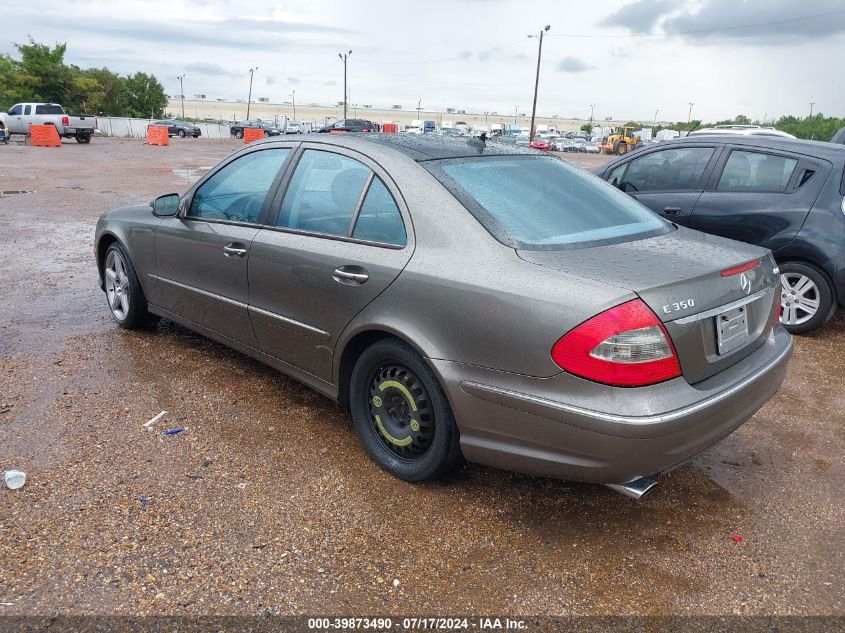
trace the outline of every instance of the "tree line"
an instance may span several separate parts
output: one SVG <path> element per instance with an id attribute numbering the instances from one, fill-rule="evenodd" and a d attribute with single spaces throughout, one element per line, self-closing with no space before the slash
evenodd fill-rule
<path id="1" fill-rule="evenodd" d="M 0 54 L 0 111 L 6 111 L 14 104 L 22 102 L 49 102 L 62 104 L 69 113 L 158 118 L 163 116 L 168 100 L 163 87 L 154 75 L 142 72 L 121 76 L 104 67 L 87 69 L 65 64 L 64 58 L 67 47 L 66 43 L 57 44 L 53 47 L 38 43 L 31 38 L 27 44 L 15 44 L 20 60 L 6 54 Z"/>
<path id="2" fill-rule="evenodd" d="M 845 118 L 827 117 L 820 113 L 816 113 L 812 116 L 802 117 L 791 115 L 785 115 L 774 121 L 767 121 L 753 120 L 749 117 L 741 114 L 731 119 L 721 120 L 714 123 L 704 123 L 698 120 L 687 122 L 679 122 L 669 125 L 651 126 L 636 122 L 629 122 L 624 125 L 636 128 L 651 127 L 654 133 L 664 129 L 669 129 L 687 133 L 693 129 L 713 127 L 717 125 L 757 125 L 774 128 L 791 134 L 798 138 L 825 141 L 830 141 L 834 135 L 840 128 L 845 127 Z M 589 124 L 581 126 L 582 131 L 589 132 L 591 128 Z M 600 121 L 595 124 L 600 126 Z"/>

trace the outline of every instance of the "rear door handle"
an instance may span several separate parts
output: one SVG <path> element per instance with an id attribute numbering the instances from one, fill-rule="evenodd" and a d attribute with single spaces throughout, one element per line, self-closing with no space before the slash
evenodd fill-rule
<path id="1" fill-rule="evenodd" d="M 335 269 L 332 276 L 335 281 L 346 285 L 360 285 L 366 282 L 369 277 L 366 270 L 364 268 L 357 266 L 342 266 Z"/>
<path id="2" fill-rule="evenodd" d="M 223 247 L 223 251 L 225 256 L 230 257 L 234 257 L 243 258 L 246 254 L 247 250 L 244 244 L 235 242 L 236 243 L 230 243 Z"/>
<path id="3" fill-rule="evenodd" d="M 667 215 L 679 215 L 681 212 L 681 208 L 679 207 L 665 207 L 663 212 Z"/>

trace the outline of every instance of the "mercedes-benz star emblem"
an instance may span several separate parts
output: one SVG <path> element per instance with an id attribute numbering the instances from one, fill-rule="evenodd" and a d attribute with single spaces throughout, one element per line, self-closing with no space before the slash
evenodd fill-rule
<path id="1" fill-rule="evenodd" d="M 740 286 L 747 296 L 751 291 L 751 284 L 750 280 L 746 274 L 742 273 L 740 277 Z"/>

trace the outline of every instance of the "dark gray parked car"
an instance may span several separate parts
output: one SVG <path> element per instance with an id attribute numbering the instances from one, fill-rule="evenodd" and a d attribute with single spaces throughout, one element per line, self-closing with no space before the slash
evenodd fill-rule
<path id="1" fill-rule="evenodd" d="M 636 497 L 654 485 L 645 476 L 671 469 L 731 433 L 778 390 L 792 346 L 790 335 L 777 324 L 779 277 L 769 251 L 675 226 L 610 186 L 554 157 L 506 145 L 433 136 L 367 134 L 260 141 L 233 154 L 182 195 L 159 196 L 150 206 L 116 209 L 101 216 L 95 238 L 99 275 L 114 319 L 123 327 L 137 327 L 163 316 L 257 358 L 348 406 L 364 447 L 379 465 L 399 477 L 414 482 L 446 473 L 461 457 L 507 469 L 575 480 L 611 484 Z"/>
<path id="2" fill-rule="evenodd" d="M 845 305 L 845 145 L 763 136 L 729 136 L 705 135 L 663 142 L 611 162 L 597 170 L 598 174 L 666 218 L 678 224 L 771 249 L 780 268 L 782 284 L 782 323 L 793 333 L 810 332 L 832 317 L 838 305 Z"/>

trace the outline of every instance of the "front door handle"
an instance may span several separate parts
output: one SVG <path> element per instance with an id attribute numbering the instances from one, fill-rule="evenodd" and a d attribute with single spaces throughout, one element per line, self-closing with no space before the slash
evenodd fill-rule
<path id="1" fill-rule="evenodd" d="M 235 257 L 242 258 L 247 254 L 247 250 L 244 244 L 235 242 L 236 243 L 230 243 L 223 247 L 223 251 L 225 256 L 230 257 Z"/>
<path id="2" fill-rule="evenodd" d="M 667 215 L 679 215 L 681 212 L 681 208 L 679 207 L 665 207 L 663 211 Z"/>
<path id="3" fill-rule="evenodd" d="M 347 285 L 360 285 L 365 283 L 369 278 L 367 270 L 359 266 L 342 266 L 335 269 L 332 276 L 336 282 Z"/>

